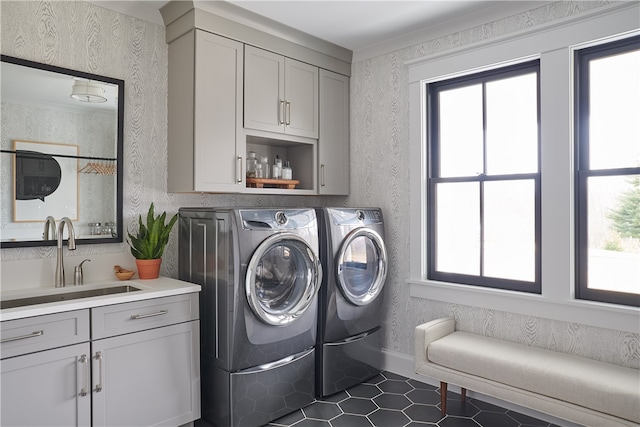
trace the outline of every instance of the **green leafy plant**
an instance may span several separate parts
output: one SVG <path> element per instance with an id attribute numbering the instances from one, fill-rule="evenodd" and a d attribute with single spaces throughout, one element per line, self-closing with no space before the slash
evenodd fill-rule
<path id="1" fill-rule="evenodd" d="M 161 258 L 170 235 L 171 230 L 178 218 L 178 214 L 174 215 L 167 224 L 165 224 L 166 216 L 166 211 L 159 216 L 155 216 L 153 202 L 151 204 L 147 214 L 146 225 L 143 223 L 141 214 L 139 217 L 139 228 L 137 233 L 128 232 L 128 244 L 130 245 L 132 254 L 136 259 L 147 260 Z"/>

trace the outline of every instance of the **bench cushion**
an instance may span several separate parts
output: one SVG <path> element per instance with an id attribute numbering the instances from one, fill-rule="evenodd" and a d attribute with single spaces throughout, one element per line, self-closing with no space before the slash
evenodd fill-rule
<path id="1" fill-rule="evenodd" d="M 640 380 L 640 370 L 628 368 L 566 354 L 473 334 L 456 331 L 428 344 L 427 357 L 432 363 L 560 400 L 640 423 L 640 404 L 639 400 Z"/>

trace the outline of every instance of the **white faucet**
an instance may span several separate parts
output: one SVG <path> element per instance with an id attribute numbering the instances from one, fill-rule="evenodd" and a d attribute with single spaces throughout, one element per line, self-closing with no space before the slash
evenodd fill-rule
<path id="1" fill-rule="evenodd" d="M 44 226 L 43 240 L 49 240 L 49 232 L 50 228 L 52 230 L 52 234 L 51 239 L 55 240 L 56 239 L 57 239 L 55 218 L 51 216 L 47 216 Z"/>
<path id="2" fill-rule="evenodd" d="M 65 277 L 63 259 L 63 233 L 65 224 L 67 225 L 68 235 L 68 250 L 76 250 L 75 234 L 72 222 L 68 217 L 63 217 L 60 221 L 57 232 L 57 260 L 55 278 L 55 287 L 65 287 Z"/>

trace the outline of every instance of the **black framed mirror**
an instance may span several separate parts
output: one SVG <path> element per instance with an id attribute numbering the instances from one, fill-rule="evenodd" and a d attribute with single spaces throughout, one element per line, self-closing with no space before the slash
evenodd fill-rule
<path id="1" fill-rule="evenodd" d="M 123 242 L 123 158 L 124 80 L 34 62 L 1 54 L 0 71 L 1 84 L 0 163 L 0 248 L 50 246 L 57 244 L 51 232 L 45 231 L 45 221 L 51 216 L 58 222 L 63 217 L 71 218 L 78 244 L 117 243 Z"/>

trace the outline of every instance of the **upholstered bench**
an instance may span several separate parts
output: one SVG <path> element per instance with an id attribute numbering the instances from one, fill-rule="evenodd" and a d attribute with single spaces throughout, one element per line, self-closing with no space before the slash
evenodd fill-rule
<path id="1" fill-rule="evenodd" d="M 455 330 L 455 321 L 451 318 L 442 318 L 420 325 L 415 330 L 415 369 L 417 373 L 441 381 L 441 414 L 446 415 L 447 383 L 455 384 L 461 388 L 463 400 L 468 389 L 583 425 L 598 427 L 611 426 L 640 426 L 640 370 L 620 366 L 562 353 Z"/>

